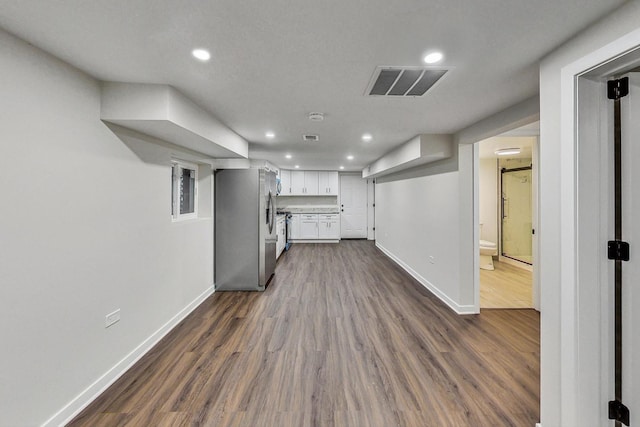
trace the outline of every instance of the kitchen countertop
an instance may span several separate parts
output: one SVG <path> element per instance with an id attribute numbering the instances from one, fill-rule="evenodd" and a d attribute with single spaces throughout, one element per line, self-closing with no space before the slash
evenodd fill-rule
<path id="1" fill-rule="evenodd" d="M 287 206 L 280 209 L 293 213 L 318 214 L 334 214 L 340 212 L 339 205 L 299 205 L 295 206 Z"/>

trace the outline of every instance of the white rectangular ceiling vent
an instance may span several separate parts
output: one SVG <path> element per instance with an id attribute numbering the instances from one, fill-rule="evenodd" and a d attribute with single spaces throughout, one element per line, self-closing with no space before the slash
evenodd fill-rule
<path id="1" fill-rule="evenodd" d="M 367 88 L 366 95 L 371 96 L 386 96 L 413 97 L 422 96 L 439 81 L 449 70 L 444 68 L 424 67 L 388 67 L 377 67 Z"/>
<path id="2" fill-rule="evenodd" d="M 303 141 L 308 142 L 314 142 L 319 140 L 319 135 L 305 134 L 303 136 Z"/>

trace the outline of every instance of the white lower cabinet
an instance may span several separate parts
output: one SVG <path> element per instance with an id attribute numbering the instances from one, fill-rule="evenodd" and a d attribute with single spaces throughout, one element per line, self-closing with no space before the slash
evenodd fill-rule
<path id="1" fill-rule="evenodd" d="M 292 214 L 292 227 L 291 240 L 331 240 L 335 241 L 340 239 L 340 229 L 339 214 Z"/>
<path id="2" fill-rule="evenodd" d="M 340 238 L 340 231 L 339 214 L 320 214 L 318 224 L 319 233 L 318 237 L 321 239 L 330 239 L 334 240 Z"/>
<path id="3" fill-rule="evenodd" d="M 318 221 L 318 214 L 301 214 L 300 225 L 300 239 L 318 239 L 319 234 Z"/>

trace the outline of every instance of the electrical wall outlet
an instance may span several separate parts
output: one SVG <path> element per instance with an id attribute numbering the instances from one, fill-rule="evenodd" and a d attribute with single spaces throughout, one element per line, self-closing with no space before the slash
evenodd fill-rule
<path id="1" fill-rule="evenodd" d="M 435 260 L 434 256 L 429 256 L 429 263 L 431 264 L 435 264 Z"/>
<path id="2" fill-rule="evenodd" d="M 106 315 L 105 320 L 105 328 L 107 328 L 116 323 L 120 320 L 120 309 L 118 309 L 113 312 Z"/>

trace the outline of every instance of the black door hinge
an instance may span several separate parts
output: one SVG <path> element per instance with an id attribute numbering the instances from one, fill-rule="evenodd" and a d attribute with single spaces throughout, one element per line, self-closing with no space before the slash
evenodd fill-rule
<path id="1" fill-rule="evenodd" d="M 618 400 L 609 401 L 609 419 L 617 421 L 629 426 L 630 420 L 630 413 L 628 408 Z"/>
<path id="2" fill-rule="evenodd" d="M 629 94 L 629 86 L 628 77 L 624 77 L 624 78 L 616 80 L 612 80 L 607 82 L 607 93 L 608 99 L 615 100 L 619 99 Z"/>
<path id="3" fill-rule="evenodd" d="M 608 242 L 608 259 L 613 260 L 629 261 L 630 248 L 629 243 L 622 241 L 617 240 L 613 240 Z"/>

